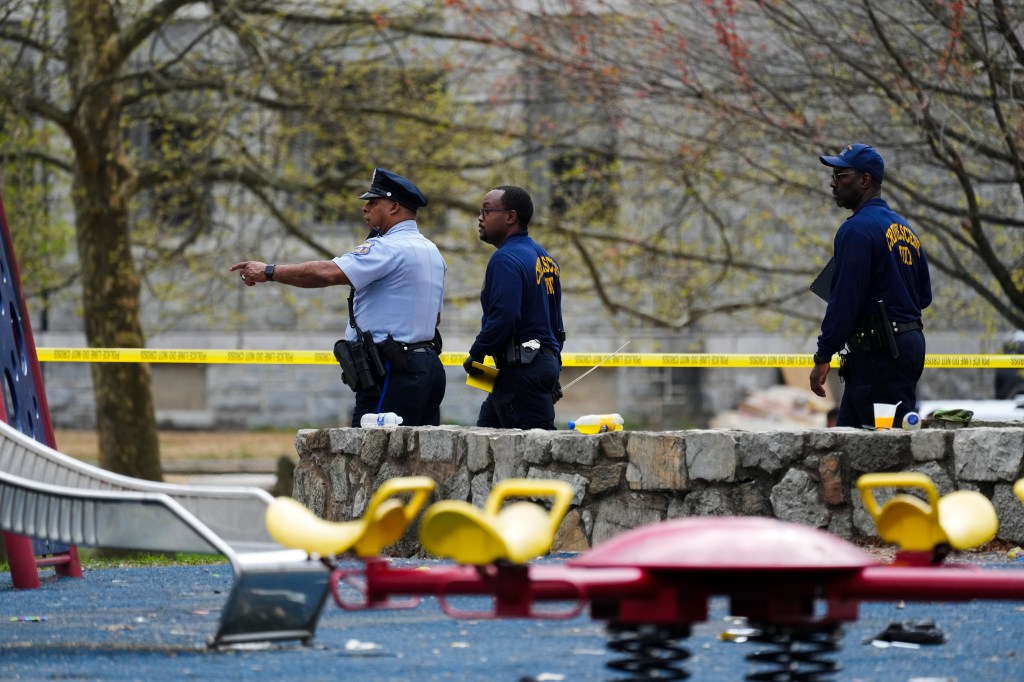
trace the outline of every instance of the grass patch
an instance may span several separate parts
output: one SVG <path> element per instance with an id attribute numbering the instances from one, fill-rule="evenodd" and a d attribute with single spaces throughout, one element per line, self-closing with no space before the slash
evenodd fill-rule
<path id="1" fill-rule="evenodd" d="M 160 430 L 158 434 L 161 461 L 229 460 L 276 459 L 282 455 L 297 461 L 295 446 L 296 431 L 256 431 L 236 432 L 214 431 L 180 431 Z M 57 450 L 87 462 L 97 463 L 99 458 L 98 434 L 94 431 L 86 430 L 56 429 L 55 436 Z"/>
<path id="2" fill-rule="evenodd" d="M 138 552 L 122 550 L 110 550 L 79 548 L 79 558 L 83 570 L 111 569 L 116 568 L 144 568 L 178 566 L 216 565 L 228 563 L 226 556 L 215 554 L 168 553 L 152 552 Z M 0 558 L 0 572 L 10 572 L 10 565 L 5 556 Z"/>

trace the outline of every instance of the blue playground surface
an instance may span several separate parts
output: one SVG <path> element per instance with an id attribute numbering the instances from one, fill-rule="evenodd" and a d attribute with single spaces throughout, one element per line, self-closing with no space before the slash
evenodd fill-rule
<path id="1" fill-rule="evenodd" d="M 584 615 L 568 620 L 457 620 L 445 615 L 431 597 L 412 610 L 343 611 L 329 599 L 311 644 L 304 646 L 296 642 L 242 645 L 216 650 L 207 648 L 206 640 L 213 634 L 233 580 L 230 564 L 199 566 L 86 570 L 84 579 L 49 577 L 45 571 L 40 590 L 14 590 L 8 575 L 0 576 L 0 679 L 150 680 L 164 679 L 447 680 L 486 680 L 495 682 L 620 680 L 627 678 L 604 667 L 609 658 L 603 624 Z M 835 679 L 886 682 L 922 682 L 1019 679 L 1024 670 L 1024 603 L 978 601 L 966 603 L 863 603 L 859 620 L 844 627 L 840 650 L 831 656 L 844 668 Z M 760 645 L 723 640 L 722 633 L 744 625 L 726 618 L 727 601 L 714 598 L 708 620 L 695 626 L 685 645 L 693 655 L 685 666 L 695 680 L 740 680 L 758 668 L 743 659 Z M 865 643 L 892 623 L 932 618 L 948 637 L 945 644 L 881 648 Z M 1024 565 L 997 554 L 970 555 L 972 562 L 993 568 L 1024 569 Z M 432 566 L 440 562 L 424 561 L 415 565 Z"/>

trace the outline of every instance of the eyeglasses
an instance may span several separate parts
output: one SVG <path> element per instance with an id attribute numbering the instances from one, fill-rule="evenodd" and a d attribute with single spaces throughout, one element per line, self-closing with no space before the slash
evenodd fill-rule
<path id="1" fill-rule="evenodd" d="M 479 215 L 486 217 L 486 214 L 492 212 L 504 212 L 511 211 L 514 209 L 494 208 L 481 208 Z"/>
<path id="2" fill-rule="evenodd" d="M 834 181 L 839 182 L 840 178 L 851 175 L 859 175 L 861 172 L 854 170 L 843 172 L 833 171 L 831 175 Z"/>

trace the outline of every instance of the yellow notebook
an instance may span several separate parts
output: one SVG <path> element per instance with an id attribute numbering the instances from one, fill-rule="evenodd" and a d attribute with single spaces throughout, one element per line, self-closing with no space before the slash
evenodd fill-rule
<path id="1" fill-rule="evenodd" d="M 483 374 L 473 375 L 467 375 L 466 383 L 470 386 L 485 391 L 489 393 L 493 391 L 494 383 L 499 371 L 497 368 L 479 363 L 474 361 L 471 365 L 483 371 Z"/>

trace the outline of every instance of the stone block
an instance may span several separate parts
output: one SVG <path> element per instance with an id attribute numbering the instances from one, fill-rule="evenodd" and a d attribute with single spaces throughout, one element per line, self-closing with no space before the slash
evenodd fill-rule
<path id="1" fill-rule="evenodd" d="M 861 492 L 858 488 L 853 487 L 850 494 L 851 504 L 851 518 L 854 530 L 859 537 L 878 538 L 877 529 L 873 518 L 868 512 L 863 503 Z M 871 491 L 876 503 L 880 508 L 897 494 L 896 490 L 889 488 L 878 488 Z"/>
<path id="2" fill-rule="evenodd" d="M 325 429 L 302 429 L 297 432 L 295 443 L 296 451 L 300 460 L 314 457 L 318 455 L 322 456 L 326 455 L 330 452 L 331 444 L 330 430 Z"/>
<path id="3" fill-rule="evenodd" d="M 832 510 L 831 519 L 827 529 L 829 533 L 838 537 L 849 539 L 854 539 L 854 532 L 852 514 L 848 508 L 841 511 Z"/>
<path id="4" fill-rule="evenodd" d="M 572 474 L 557 472 L 535 468 L 531 468 L 527 474 L 527 478 L 537 480 L 542 480 L 551 479 L 563 481 L 569 484 L 573 490 L 572 506 L 577 507 L 582 503 L 587 491 L 588 479 L 578 474 Z"/>
<path id="5" fill-rule="evenodd" d="M 822 499 L 827 505 L 838 505 L 843 503 L 845 486 L 843 481 L 841 461 L 839 457 L 830 454 L 822 457 L 819 461 L 818 470 L 821 483 Z"/>
<path id="6" fill-rule="evenodd" d="M 441 499 L 445 499 L 465 501 L 469 500 L 471 491 L 469 473 L 467 469 L 463 467 L 457 470 L 453 476 L 444 481 L 439 481 L 439 487 L 436 496 Z"/>
<path id="7" fill-rule="evenodd" d="M 827 527 L 830 520 L 830 513 L 821 497 L 817 483 L 807 472 L 797 469 L 791 469 L 777 485 L 773 487 L 770 495 L 775 517 L 781 520 L 802 524 L 817 528 Z"/>
<path id="8" fill-rule="evenodd" d="M 561 523 L 556 534 L 552 547 L 553 552 L 581 552 L 591 548 L 583 527 L 583 520 L 577 510 L 570 510 Z"/>
<path id="9" fill-rule="evenodd" d="M 954 431 L 953 450 L 955 472 L 957 480 L 995 482 L 1011 480 L 1021 471 L 1021 462 L 1024 457 L 1024 428 L 999 428 L 997 429 L 962 429 Z"/>
<path id="10" fill-rule="evenodd" d="M 325 518 L 327 491 L 328 486 L 323 476 L 321 469 L 311 466 L 306 463 L 300 463 L 296 468 L 294 486 L 294 497 L 314 512 L 318 517 Z"/>
<path id="11" fill-rule="evenodd" d="M 625 431 L 608 432 L 602 435 L 599 440 L 599 455 L 606 458 L 613 459 L 621 459 L 626 457 L 627 441 L 629 433 Z"/>
<path id="12" fill-rule="evenodd" d="M 473 429 L 468 431 L 465 436 L 466 456 L 466 463 L 470 473 L 477 473 L 491 467 L 491 448 L 492 432 Z"/>
<path id="13" fill-rule="evenodd" d="M 675 498 L 670 502 L 667 513 L 667 518 L 736 516 L 737 512 L 736 508 L 731 498 L 725 491 L 714 488 L 709 488 L 704 490 L 693 491 L 680 498 Z"/>
<path id="14" fill-rule="evenodd" d="M 557 432 L 535 430 L 530 432 L 530 437 L 524 439 L 522 452 L 523 454 L 523 460 L 529 464 L 544 466 L 550 464 L 553 458 L 552 449 L 553 439 L 561 437 Z"/>
<path id="15" fill-rule="evenodd" d="M 734 481 L 738 462 L 735 437 L 732 433 L 720 431 L 691 431 L 686 434 L 685 458 L 687 475 L 690 481 L 699 480 L 711 482 Z"/>
<path id="16" fill-rule="evenodd" d="M 1024 506 L 1021 502 L 1013 493 L 1011 483 L 1000 483 L 995 485 L 992 499 L 999 521 L 999 528 L 998 537 L 1019 545 L 1024 544 Z"/>
<path id="17" fill-rule="evenodd" d="M 526 476 L 527 466 L 522 454 L 524 442 L 528 432 L 510 430 L 500 432 L 492 440 L 492 453 L 494 460 L 494 469 L 493 480 L 498 481 L 510 478 L 520 478 Z"/>
<path id="18" fill-rule="evenodd" d="M 609 499 L 601 503 L 597 513 L 591 542 L 595 546 L 610 538 L 632 529 L 659 522 L 663 519 L 663 511 L 651 505 L 650 501 L 638 495 L 632 494 L 620 499 Z"/>
<path id="19" fill-rule="evenodd" d="M 585 466 L 592 466 L 597 460 L 600 439 L 572 432 L 561 432 L 550 440 L 551 461 L 562 463 Z"/>
<path id="20" fill-rule="evenodd" d="M 841 448 L 849 467 L 853 472 L 864 473 L 905 470 L 912 460 L 910 449 L 911 433 L 900 430 L 876 431 L 857 429 L 850 429 L 841 434 Z"/>
<path id="21" fill-rule="evenodd" d="M 831 451 L 840 446 L 836 445 L 844 439 L 843 434 L 852 433 L 859 431 L 848 427 L 840 428 L 814 429 L 806 432 L 805 437 L 805 446 L 812 451 Z"/>
<path id="22" fill-rule="evenodd" d="M 373 493 L 372 484 L 372 479 L 364 472 L 353 470 L 349 470 L 349 484 L 350 488 L 349 503 L 343 510 L 343 516 L 340 520 L 349 520 L 362 517 L 365 512 Z"/>
<path id="23" fill-rule="evenodd" d="M 464 448 L 464 441 L 457 429 L 441 427 L 442 428 L 424 428 L 419 430 L 418 448 L 419 458 L 421 462 L 461 462 L 461 454 Z"/>
<path id="24" fill-rule="evenodd" d="M 397 427 L 391 434 L 387 446 L 387 458 L 391 460 L 404 460 L 417 450 L 418 444 L 417 429 L 406 427 Z"/>
<path id="25" fill-rule="evenodd" d="M 618 463 L 610 465 L 597 465 L 591 468 L 587 471 L 590 482 L 589 491 L 591 495 L 599 495 L 609 491 L 616 490 L 622 485 L 623 478 L 623 474 L 626 469 L 626 463 Z"/>
<path id="26" fill-rule="evenodd" d="M 388 450 L 389 442 L 393 432 L 398 428 L 360 429 L 364 431 L 359 453 L 359 458 L 372 470 L 377 468 L 380 464 Z"/>
<path id="27" fill-rule="evenodd" d="M 913 433 L 911 439 L 911 449 L 912 457 L 915 462 L 936 461 L 947 459 L 949 455 L 953 432 L 944 430 L 924 429 Z"/>
<path id="28" fill-rule="evenodd" d="M 348 468 L 349 458 L 340 456 L 333 458 L 327 468 L 327 472 L 331 487 L 332 499 L 335 503 L 344 504 L 348 501 L 349 495 L 349 472 Z"/>
<path id="29" fill-rule="evenodd" d="M 406 476 L 405 472 L 401 469 L 393 462 L 385 460 L 380 465 L 374 473 L 373 490 L 375 491 L 380 488 L 383 484 L 392 479 Z"/>
<path id="30" fill-rule="evenodd" d="M 749 516 L 772 516 L 772 509 L 768 494 L 754 481 L 747 481 L 739 484 L 735 497 L 736 508 L 739 514 Z"/>
<path id="31" fill-rule="evenodd" d="M 483 472 L 472 476 L 470 487 L 471 495 L 470 502 L 477 507 L 483 508 L 492 486 L 490 472 Z"/>
<path id="32" fill-rule="evenodd" d="M 361 451 L 362 441 L 364 431 L 369 431 L 358 428 L 339 428 L 339 429 L 329 429 L 330 445 L 330 453 L 340 455 L 359 455 Z"/>
<path id="33" fill-rule="evenodd" d="M 740 466 L 747 468 L 755 468 L 774 473 L 788 468 L 802 456 L 805 435 L 801 432 L 779 432 L 738 432 L 735 437 Z"/>
<path id="34" fill-rule="evenodd" d="M 627 447 L 628 464 L 626 471 L 626 479 L 631 490 L 684 490 L 689 486 L 685 468 L 685 455 L 686 441 L 676 435 L 645 432 L 634 432 L 629 439 Z"/>
<path id="35" fill-rule="evenodd" d="M 929 461 L 913 467 L 910 471 L 923 474 L 929 477 L 933 482 L 939 495 L 943 496 L 955 491 L 957 488 L 949 474 L 937 462 Z M 926 495 L 922 490 L 920 497 L 926 501 Z"/>

